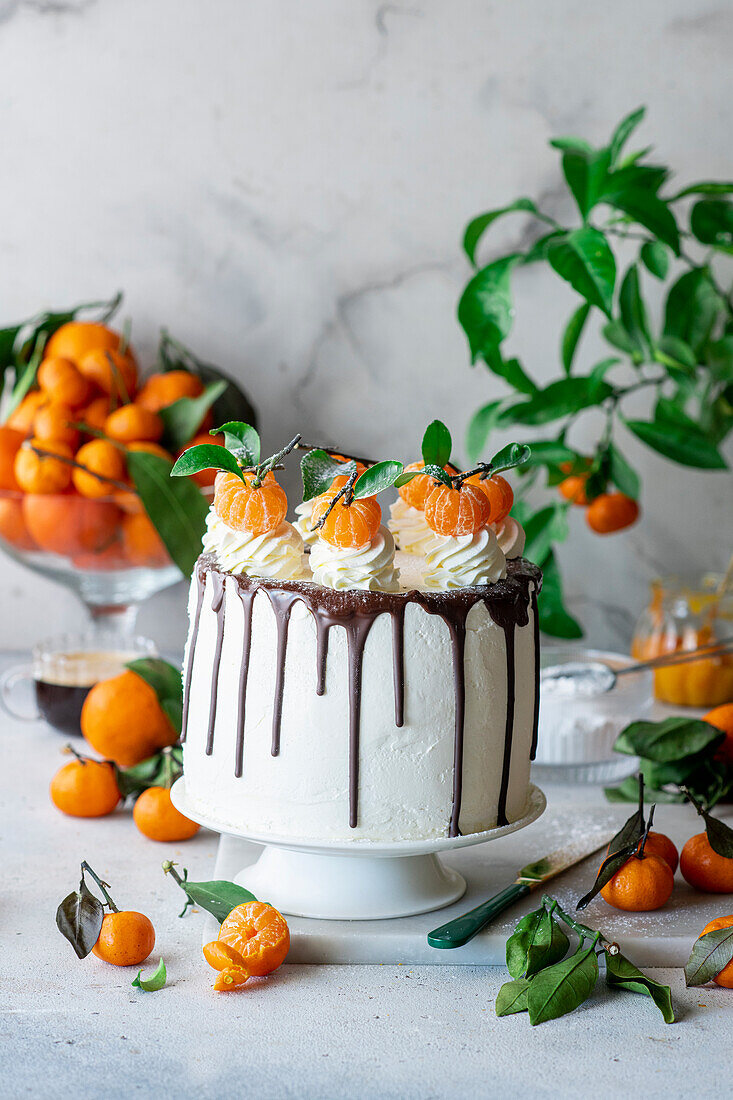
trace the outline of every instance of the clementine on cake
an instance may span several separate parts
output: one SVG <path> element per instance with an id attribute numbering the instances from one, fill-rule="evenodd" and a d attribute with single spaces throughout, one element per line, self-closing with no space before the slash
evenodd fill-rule
<path id="1" fill-rule="evenodd" d="M 508 516 L 514 501 L 513 491 L 509 483 L 499 474 L 488 476 L 480 472 L 469 476 L 463 484 L 477 485 L 486 496 L 490 505 L 489 522 L 496 524 L 500 523 Z"/>
<path id="2" fill-rule="evenodd" d="M 253 473 L 244 473 L 245 481 L 234 473 L 222 472 L 217 475 L 214 506 L 217 515 L 232 529 L 250 533 L 255 536 L 267 533 L 277 528 L 285 518 L 287 511 L 287 496 L 270 471 L 260 485 L 254 485 L 255 477 Z"/>
<path id="3" fill-rule="evenodd" d="M 425 507 L 427 497 L 438 482 L 429 475 L 418 475 L 397 490 L 400 496 L 410 506 L 422 511 Z M 406 465 L 405 473 L 423 469 L 425 464 L 422 460 Z M 454 468 L 447 464 L 443 468 L 448 472 L 452 472 Z"/>
<path id="4" fill-rule="evenodd" d="M 348 503 L 344 496 L 333 503 L 337 493 L 345 483 L 342 478 L 336 478 L 330 491 L 316 498 L 311 515 L 311 522 L 314 527 L 323 519 L 320 529 L 320 537 L 327 542 L 341 549 L 356 549 L 369 543 L 378 532 L 381 521 L 381 508 L 374 497 L 357 498 Z"/>
<path id="5" fill-rule="evenodd" d="M 425 517 L 430 528 L 440 535 L 460 536 L 474 533 L 489 522 L 491 507 L 487 494 L 475 485 L 464 482 L 458 488 L 441 484 L 435 487 L 428 496 L 425 505 Z"/>

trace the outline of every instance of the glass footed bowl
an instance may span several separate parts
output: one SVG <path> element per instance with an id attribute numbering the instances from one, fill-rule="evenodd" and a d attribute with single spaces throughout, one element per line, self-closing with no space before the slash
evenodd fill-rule
<path id="1" fill-rule="evenodd" d="M 55 494 L 34 494 L 0 489 L 0 546 L 8 555 L 28 568 L 70 588 L 84 604 L 95 623 L 120 633 L 131 633 L 139 602 L 182 580 L 182 573 L 171 561 L 161 540 L 134 493 L 121 491 L 110 497 L 90 499 L 71 492 Z"/>

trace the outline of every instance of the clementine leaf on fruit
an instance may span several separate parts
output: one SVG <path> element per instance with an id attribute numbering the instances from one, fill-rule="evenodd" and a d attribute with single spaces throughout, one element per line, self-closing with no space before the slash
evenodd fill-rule
<path id="1" fill-rule="evenodd" d="M 432 478 L 449 487 L 452 485 L 451 475 L 446 470 L 441 467 L 433 465 L 427 465 L 417 470 L 405 470 L 398 475 L 395 479 L 394 484 L 398 489 L 412 481 L 413 478 L 427 475 Z"/>
<path id="2" fill-rule="evenodd" d="M 444 423 L 436 419 L 429 424 L 422 439 L 422 456 L 425 467 L 435 465 L 443 468 L 450 460 L 452 448 L 452 438 L 449 430 Z"/>
<path id="3" fill-rule="evenodd" d="M 179 916 L 183 917 L 190 906 L 197 906 L 212 914 L 220 924 L 234 909 L 244 903 L 257 900 L 253 894 L 238 884 L 225 880 L 217 880 L 193 882 L 188 879 L 188 872 L 184 867 L 183 878 L 179 875 L 170 861 L 164 861 L 163 866 L 164 873 L 171 875 L 184 892 L 187 899 L 183 909 Z"/>
<path id="4" fill-rule="evenodd" d="M 403 471 L 403 463 L 392 460 L 379 462 L 365 470 L 356 480 L 353 490 L 353 498 L 358 499 L 375 496 L 380 492 L 394 485 L 397 478 Z"/>
<path id="5" fill-rule="evenodd" d="M 684 755 L 693 755 L 719 746 L 725 739 L 725 734 L 702 719 L 691 719 L 683 717 L 671 717 L 659 722 L 639 721 L 631 723 L 621 732 L 614 745 L 615 751 L 643 757 L 657 763 L 669 763 Z"/>
<path id="6" fill-rule="evenodd" d="M 79 959 L 85 958 L 92 950 L 98 939 L 102 926 L 104 915 L 104 906 L 91 892 L 82 877 L 78 890 L 69 894 L 59 905 L 56 914 L 56 923 L 59 930 L 71 944 Z"/>
<path id="7" fill-rule="evenodd" d="M 234 474 L 244 481 L 243 470 L 232 453 L 225 447 L 218 446 L 213 444 L 200 444 L 187 449 L 177 460 L 173 466 L 171 472 L 171 477 L 185 477 L 207 469 L 213 469 L 222 470 Z"/>
<path id="8" fill-rule="evenodd" d="M 126 663 L 125 667 L 136 673 L 150 685 L 156 693 L 160 704 L 179 735 L 182 727 L 181 719 L 182 697 L 182 683 L 180 670 L 163 659 L 149 657 L 136 659 Z"/>
<path id="9" fill-rule="evenodd" d="M 170 451 L 177 452 L 195 435 L 208 411 L 227 388 L 227 383 L 223 380 L 206 385 L 203 393 L 195 397 L 183 396 L 157 412 L 164 425 L 164 430 L 161 442 Z"/>
<path id="10" fill-rule="evenodd" d="M 303 485 L 303 500 L 307 501 L 328 491 L 337 475 L 349 477 L 357 469 L 354 460 L 343 462 L 324 450 L 316 448 L 308 452 L 301 460 L 301 470 Z"/>
<path id="11" fill-rule="evenodd" d="M 161 957 L 158 966 L 149 979 L 142 979 L 142 970 L 139 971 L 137 977 L 131 982 L 132 986 L 140 989 L 145 992 L 151 992 L 160 990 L 165 986 L 167 979 L 167 973 L 164 961 Z"/>
<path id="12" fill-rule="evenodd" d="M 240 421 L 228 421 L 216 429 L 212 429 L 210 434 L 224 433 L 225 445 L 245 467 L 256 466 L 261 460 L 261 446 L 259 434 L 254 427 L 247 423 Z"/>
<path id="13" fill-rule="evenodd" d="M 701 936 L 696 940 L 684 969 L 686 986 L 704 985 L 713 980 L 725 966 L 733 960 L 733 926 L 716 929 Z"/>

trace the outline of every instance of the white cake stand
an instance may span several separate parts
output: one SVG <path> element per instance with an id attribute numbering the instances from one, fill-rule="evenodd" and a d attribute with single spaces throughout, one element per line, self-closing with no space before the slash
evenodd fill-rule
<path id="1" fill-rule="evenodd" d="M 217 832 L 240 838 L 265 846 L 259 858 L 235 876 L 235 881 L 247 888 L 259 899 L 269 901 L 286 915 L 333 920 L 370 920 L 402 917 L 428 912 L 448 905 L 459 899 L 467 888 L 462 876 L 442 863 L 439 857 L 444 852 L 497 839 L 523 828 L 535 821 L 546 808 L 545 796 L 538 787 L 531 784 L 524 816 L 508 825 L 453 838 L 446 837 L 420 841 L 381 843 L 360 840 L 348 841 L 312 841 L 255 833 L 200 814 L 187 798 L 184 776 L 173 785 L 171 795 L 174 805 L 186 816 Z"/>

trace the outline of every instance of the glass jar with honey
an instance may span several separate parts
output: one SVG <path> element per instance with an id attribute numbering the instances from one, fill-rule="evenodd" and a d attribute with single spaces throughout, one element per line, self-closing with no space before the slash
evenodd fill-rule
<path id="1" fill-rule="evenodd" d="M 657 579 L 651 583 L 650 602 L 636 624 L 631 650 L 632 656 L 640 660 L 648 660 L 665 654 L 690 650 L 733 635 L 733 591 L 720 595 L 722 578 L 719 574 L 707 573 L 699 577 L 687 579 L 674 576 Z M 704 657 L 697 661 L 677 665 L 673 664 L 654 671 L 654 695 L 659 702 L 680 706 L 710 708 L 733 700 L 733 653 Z"/>

